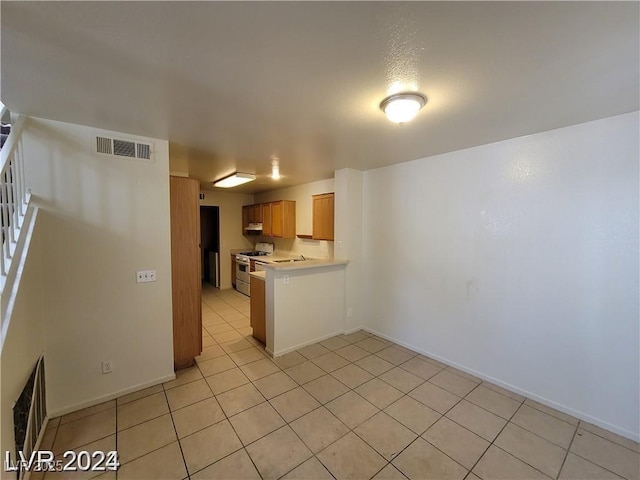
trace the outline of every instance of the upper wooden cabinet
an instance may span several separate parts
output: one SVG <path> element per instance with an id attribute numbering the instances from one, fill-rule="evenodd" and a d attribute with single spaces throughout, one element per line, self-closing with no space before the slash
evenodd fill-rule
<path id="1" fill-rule="evenodd" d="M 263 235 L 266 236 L 281 238 L 295 238 L 296 234 L 296 220 L 295 201 L 283 200 L 282 201 L 272 202 L 270 204 L 271 222 L 270 226 L 271 230 L 270 234 L 265 233 L 263 221 Z"/>
<path id="2" fill-rule="evenodd" d="M 261 205 L 257 204 L 259 205 L 253 205 L 249 207 L 249 222 L 252 223 L 260 223 L 263 221 Z"/>
<path id="3" fill-rule="evenodd" d="M 262 223 L 262 212 L 261 205 L 244 205 L 243 208 L 243 229 L 251 223 Z"/>
<path id="4" fill-rule="evenodd" d="M 261 204 L 263 222 L 262 223 L 262 236 L 272 236 L 272 213 L 271 203 Z"/>
<path id="5" fill-rule="evenodd" d="M 243 206 L 243 235 L 248 233 L 244 230 L 250 223 L 262 223 L 262 235 L 267 237 L 286 238 L 295 238 L 296 234 L 296 224 L 295 201 L 283 200 L 263 204 L 249 205 Z"/>
<path id="6" fill-rule="evenodd" d="M 326 194 L 313 195 L 313 230 L 312 239 L 334 241 L 334 193 L 324 193 Z"/>

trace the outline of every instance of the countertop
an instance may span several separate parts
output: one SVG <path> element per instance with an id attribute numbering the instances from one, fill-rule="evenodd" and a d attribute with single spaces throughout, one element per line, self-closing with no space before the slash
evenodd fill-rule
<path id="1" fill-rule="evenodd" d="M 256 278 L 263 280 L 265 280 L 266 272 L 267 271 L 253 271 L 255 272 L 250 272 L 250 276 Z"/>
<path id="2" fill-rule="evenodd" d="M 318 268 L 337 265 L 344 265 L 348 264 L 348 260 L 338 259 L 311 259 L 303 261 L 280 263 L 266 262 L 265 268 L 279 270 L 298 270 L 312 268 Z M 290 256 L 283 259 L 290 259 Z M 299 258 L 299 256 L 295 256 L 294 258 Z"/>

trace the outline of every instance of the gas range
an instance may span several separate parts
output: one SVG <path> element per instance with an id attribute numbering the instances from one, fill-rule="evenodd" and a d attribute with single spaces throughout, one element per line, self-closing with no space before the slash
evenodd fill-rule
<path id="1" fill-rule="evenodd" d="M 236 289 L 240 292 L 248 296 L 250 295 L 250 282 L 249 273 L 251 270 L 251 260 L 270 255 L 274 252 L 274 248 L 273 244 L 267 243 L 257 243 L 254 251 L 243 252 L 236 254 Z"/>
<path id="2" fill-rule="evenodd" d="M 265 243 L 261 242 L 257 243 L 254 251 L 241 252 L 236 255 L 236 262 L 249 265 L 251 258 L 270 255 L 273 254 L 274 249 L 274 245 L 270 243 Z"/>

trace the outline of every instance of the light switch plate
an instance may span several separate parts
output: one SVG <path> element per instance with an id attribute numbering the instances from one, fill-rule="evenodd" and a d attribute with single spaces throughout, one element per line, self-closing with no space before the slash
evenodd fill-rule
<path id="1" fill-rule="evenodd" d="M 146 270 L 142 271 L 137 271 L 136 274 L 136 283 L 140 283 L 155 282 L 156 280 L 156 270 Z"/>

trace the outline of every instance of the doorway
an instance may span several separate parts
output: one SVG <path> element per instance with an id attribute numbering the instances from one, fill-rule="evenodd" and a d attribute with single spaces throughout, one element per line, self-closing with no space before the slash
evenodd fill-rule
<path id="1" fill-rule="evenodd" d="M 200 206 L 201 242 L 201 261 L 202 281 L 207 282 L 218 288 L 220 287 L 220 235 L 219 224 L 220 222 L 218 206 Z"/>

